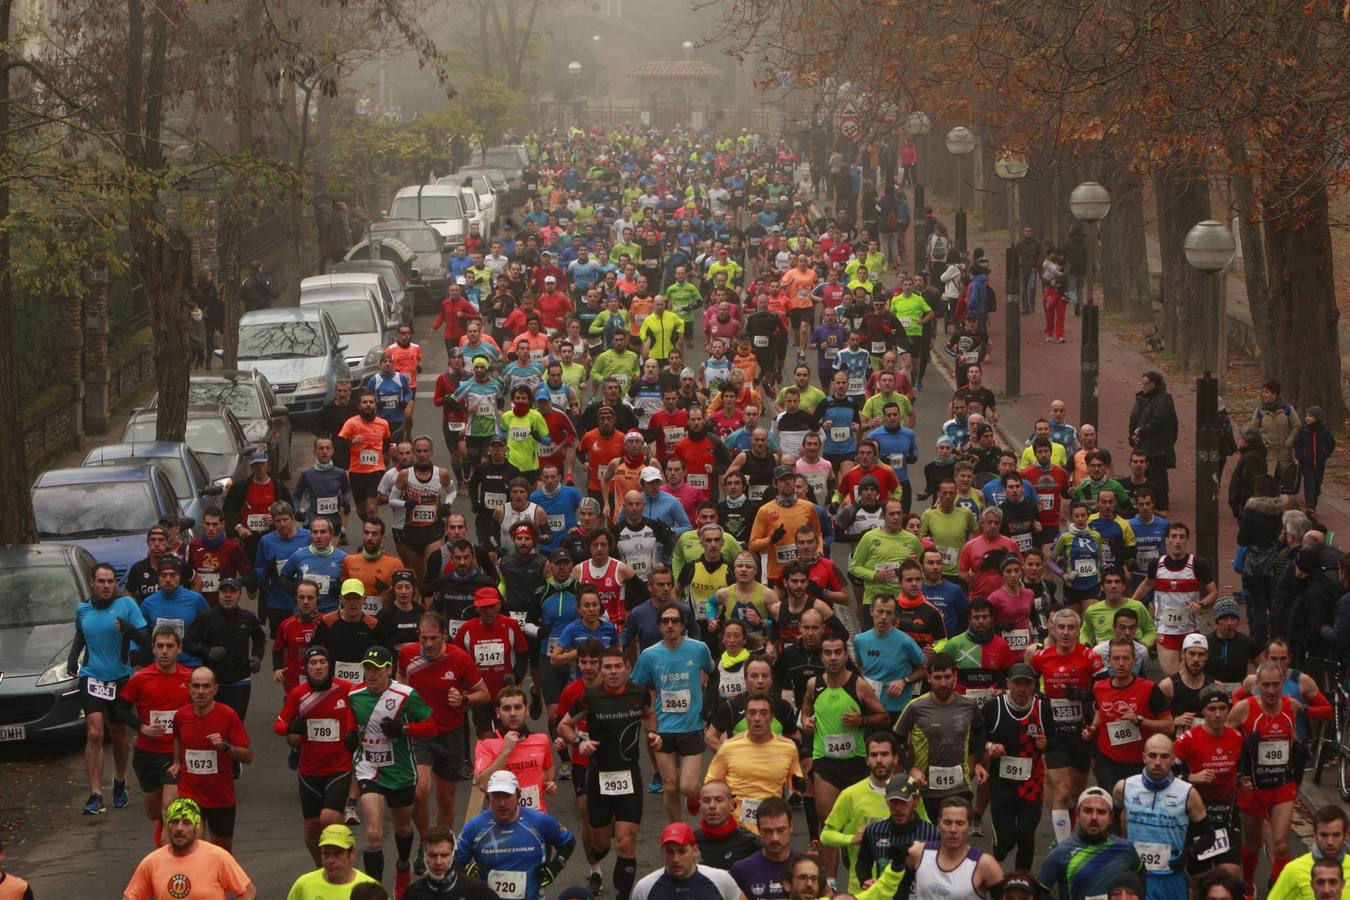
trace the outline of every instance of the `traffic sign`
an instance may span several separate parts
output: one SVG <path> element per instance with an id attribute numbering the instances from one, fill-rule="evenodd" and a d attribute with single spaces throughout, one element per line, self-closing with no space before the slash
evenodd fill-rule
<path id="1" fill-rule="evenodd" d="M 840 137 L 849 141 L 856 141 L 861 134 L 861 126 L 859 113 L 856 105 L 852 99 L 847 99 L 841 108 L 837 117 L 837 130 Z"/>

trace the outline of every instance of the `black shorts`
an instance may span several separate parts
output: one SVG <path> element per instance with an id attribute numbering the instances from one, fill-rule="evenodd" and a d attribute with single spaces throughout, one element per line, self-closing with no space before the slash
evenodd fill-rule
<path id="1" fill-rule="evenodd" d="M 677 753 L 681 756 L 700 756 L 706 751 L 706 743 L 703 731 L 677 733 L 658 732 L 663 746 L 655 752 L 668 754 Z"/>
<path id="2" fill-rule="evenodd" d="M 1138 774 L 1143 770 L 1142 758 L 1138 763 L 1122 763 L 1108 758 L 1100 753 L 1095 753 L 1093 772 L 1097 784 L 1108 791 L 1112 791 L 1116 783 Z"/>
<path id="3" fill-rule="evenodd" d="M 81 707 L 86 716 L 96 713 L 104 714 L 106 724 L 110 723 L 116 704 L 116 699 L 109 700 L 93 696 L 89 693 L 88 684 L 91 679 L 85 675 L 78 678 Z M 114 682 L 116 694 L 119 697 L 129 678 L 129 675 Z"/>
<path id="4" fill-rule="evenodd" d="M 1066 584 L 1064 587 L 1064 601 L 1065 605 L 1082 605 L 1084 602 L 1096 599 L 1101 595 L 1100 586 L 1089 589 L 1076 589 Z"/>
<path id="5" fill-rule="evenodd" d="M 351 771 L 326 775 L 308 775 L 302 774 L 298 775 L 300 803 L 304 820 L 318 818 L 325 809 L 340 811 L 344 809 L 348 797 L 351 777 Z"/>
<path id="6" fill-rule="evenodd" d="M 471 717 L 476 733 L 481 734 L 491 731 L 494 727 L 495 713 L 495 700 L 493 704 L 471 707 Z"/>
<path id="7" fill-rule="evenodd" d="M 370 780 L 358 780 L 359 794 L 375 793 L 384 797 L 389 808 L 394 809 L 406 808 L 413 805 L 414 801 L 415 788 L 412 784 L 394 788 L 387 787 Z"/>
<path id="8" fill-rule="evenodd" d="M 471 460 L 476 462 L 485 457 L 492 435 L 487 435 L 479 436 L 469 435 L 465 437 L 466 450 Z"/>
<path id="9" fill-rule="evenodd" d="M 1186 871 L 1192 875 L 1197 875 L 1221 864 L 1241 865 L 1242 829 L 1239 823 L 1229 822 L 1216 825 L 1215 832 L 1223 831 L 1229 848 L 1219 853 L 1201 858 L 1187 858 Z M 1203 854 L 1208 851 L 1199 851 Z"/>
<path id="10" fill-rule="evenodd" d="M 858 782 L 869 775 L 865 757 L 856 757 L 845 759 L 822 757 L 813 760 L 812 769 L 813 774 L 840 790 Z"/>
<path id="11" fill-rule="evenodd" d="M 788 317 L 793 331 L 798 330 L 803 323 L 809 327 L 814 324 L 814 306 L 810 307 L 793 308 L 788 311 Z"/>
<path id="12" fill-rule="evenodd" d="M 628 773 L 631 792 L 622 794 L 607 794 L 602 792 L 601 773 L 595 765 L 587 766 L 586 777 L 587 816 L 592 828 L 606 828 L 619 821 L 640 824 L 642 815 L 644 785 L 639 767 L 635 765 L 629 770 L 615 770 Z M 614 772 L 603 773 L 612 776 Z"/>
<path id="13" fill-rule="evenodd" d="M 434 775 L 444 781 L 464 781 L 470 777 L 467 726 L 462 723 L 459 727 L 432 737 L 413 737 L 412 748 L 415 764 L 419 766 L 430 766 Z"/>
<path id="14" fill-rule="evenodd" d="M 574 789 L 574 795 L 579 798 L 586 796 L 588 777 L 588 766 L 580 764 L 573 760 L 572 763 L 572 782 Z"/>
<path id="15" fill-rule="evenodd" d="M 148 794 L 160 790 L 163 786 L 175 784 L 176 780 L 167 772 L 176 760 L 173 753 L 156 753 L 136 747 L 133 751 L 132 760 L 132 767 L 142 792 Z"/>
<path id="16" fill-rule="evenodd" d="M 349 473 L 349 479 L 351 487 L 353 502 L 358 503 L 377 495 L 379 484 L 385 474 L 381 472 L 372 472 L 370 473 Z"/>
<path id="17" fill-rule="evenodd" d="M 202 814 L 206 824 L 209 837 L 232 838 L 234 833 L 237 806 L 230 806 L 221 808 L 201 808 Z"/>
<path id="18" fill-rule="evenodd" d="M 442 426 L 443 438 L 448 450 L 455 453 L 459 448 L 461 443 L 464 439 L 465 435 L 465 423 L 455 423 L 461 426 L 456 430 L 451 430 L 450 423 L 442 421 Z"/>
<path id="19" fill-rule="evenodd" d="M 1044 764 L 1047 769 L 1072 768 L 1085 775 L 1091 770 L 1093 744 L 1082 741 L 1080 736 L 1057 735 L 1057 739 L 1050 743 L 1044 754 Z M 1108 791 L 1114 786 L 1107 786 Z"/>
<path id="20" fill-rule="evenodd" d="M 402 531 L 400 543 L 414 552 L 421 554 L 433 543 L 443 537 L 444 529 L 441 523 L 428 526 L 405 527 Z"/>
<path id="21" fill-rule="evenodd" d="M 842 463 L 846 461 L 855 462 L 856 450 L 851 452 L 839 454 L 835 454 L 823 453 L 822 456 L 834 467 L 837 473 L 842 467 Z"/>

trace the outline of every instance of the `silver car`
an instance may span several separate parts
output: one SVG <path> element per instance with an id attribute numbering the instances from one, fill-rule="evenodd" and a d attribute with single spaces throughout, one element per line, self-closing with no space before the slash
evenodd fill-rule
<path id="1" fill-rule="evenodd" d="M 378 370 L 379 356 L 392 339 L 393 329 L 380 305 L 369 294 L 368 290 L 360 285 L 307 286 L 302 282 L 300 305 L 302 309 L 322 309 L 329 314 L 341 340 L 349 346 L 343 358 L 356 381 L 361 382 Z"/>
<path id="2" fill-rule="evenodd" d="M 341 340 L 330 316 L 323 310 L 310 307 L 291 307 L 250 311 L 241 318 L 237 358 L 240 367 L 256 370 L 266 376 L 277 392 L 277 401 L 288 409 L 293 417 L 312 417 L 334 398 L 337 381 L 352 381 L 352 375 L 343 355 L 348 348 L 347 343 Z"/>
<path id="3" fill-rule="evenodd" d="M 250 370 L 214 370 L 192 375 L 189 381 L 189 405 L 220 404 L 228 407 L 239 421 L 250 445 L 267 447 L 272 471 L 284 478 L 289 477 L 289 462 L 292 445 L 292 428 L 288 410 L 277 402 L 275 390 L 264 375 Z M 157 408 L 158 398 L 157 394 L 150 402 L 150 408 Z"/>

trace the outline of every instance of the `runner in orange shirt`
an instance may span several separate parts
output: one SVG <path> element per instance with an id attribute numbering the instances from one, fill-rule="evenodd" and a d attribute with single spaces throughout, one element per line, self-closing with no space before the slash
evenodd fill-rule
<path id="1" fill-rule="evenodd" d="M 358 402 L 358 415 L 347 419 L 339 432 L 339 437 L 347 441 L 352 449 L 349 473 L 353 500 L 359 515 L 364 520 L 375 519 L 378 514 L 378 491 L 379 483 L 386 470 L 387 452 L 391 443 L 391 434 L 388 422 L 376 415 L 376 397 L 369 390 L 360 395 Z"/>
<path id="2" fill-rule="evenodd" d="M 389 354 L 393 362 L 394 370 L 406 374 L 414 394 L 417 387 L 417 376 L 422 367 L 422 351 L 419 344 L 412 342 L 412 331 L 410 325 L 399 325 L 395 342 L 387 347 L 385 352 Z M 415 401 L 409 401 L 406 412 L 406 421 L 411 423 Z"/>
<path id="3" fill-rule="evenodd" d="M 787 298 L 789 331 L 796 331 L 799 362 L 804 360 L 810 332 L 814 325 L 814 310 L 815 300 L 812 293 L 818 281 L 817 273 L 812 267 L 808 256 L 804 253 L 797 255 L 795 267 L 784 273 L 780 280 Z"/>

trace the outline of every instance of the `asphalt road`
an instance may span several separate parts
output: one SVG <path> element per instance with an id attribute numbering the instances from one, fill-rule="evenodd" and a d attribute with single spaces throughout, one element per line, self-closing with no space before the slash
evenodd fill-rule
<path id="1" fill-rule="evenodd" d="M 118 897 L 140 857 L 153 849 L 151 832 L 133 776 L 131 806 L 92 818 L 79 814 L 87 793 L 81 751 L 81 742 L 0 749 L 4 772 L 0 797 L 0 818 L 11 838 L 5 867 L 32 880 L 38 897 Z M 285 740 L 274 736 L 270 727 L 282 701 L 280 690 L 268 680 L 256 684 L 246 724 L 255 746 L 255 759 L 238 783 L 239 814 L 234 846 L 237 856 L 264 898 L 284 897 L 294 878 L 313 867 L 301 841 L 301 823 L 295 775 L 287 766 Z M 414 414 L 418 432 L 439 436 L 439 411 L 430 401 L 435 374 L 446 365 L 442 341 L 429 330 L 430 315 L 419 317 L 418 333 L 426 358 Z M 919 393 L 917 412 L 921 465 L 930 458 L 932 441 L 944 417 L 948 387 L 940 372 L 930 372 L 926 389 Z M 659 865 L 658 835 L 664 822 L 658 798 L 648 795 L 643 829 L 639 833 L 639 877 Z M 569 830 L 580 827 L 570 783 L 562 783 L 556 797 L 549 800 L 555 814 Z M 588 868 L 579 849 L 557 882 L 559 886 L 584 883 Z M 292 471 L 297 474 L 311 462 L 308 441 L 298 428 L 293 447 Z M 386 885 L 392 886 L 394 852 L 391 827 L 386 829 Z M 799 811 L 795 818 L 794 848 L 807 848 L 805 819 Z M 1049 815 L 1045 815 L 1037 837 L 1039 846 L 1050 847 Z M 603 865 L 607 892 L 611 891 L 612 854 Z M 437 437 L 436 463 L 445 466 L 449 457 Z M 843 568 L 847 563 L 846 547 L 839 547 L 834 556 Z M 456 823 L 462 823 L 466 792 L 462 789 Z M 105 766 L 105 785 L 112 778 L 110 753 Z M 456 507 L 468 514 L 468 501 L 461 495 Z M 977 838 L 978 845 L 989 847 L 993 837 Z"/>

